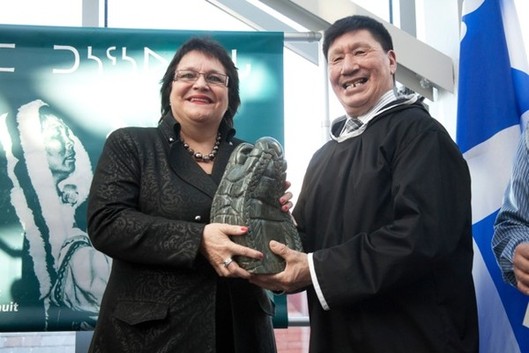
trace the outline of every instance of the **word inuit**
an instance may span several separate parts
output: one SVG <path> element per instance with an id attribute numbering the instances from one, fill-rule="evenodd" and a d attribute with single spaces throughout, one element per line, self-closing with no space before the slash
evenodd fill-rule
<path id="1" fill-rule="evenodd" d="M 0 304 L 0 312 L 17 312 L 19 304 L 15 302 L 11 302 L 8 304 Z"/>

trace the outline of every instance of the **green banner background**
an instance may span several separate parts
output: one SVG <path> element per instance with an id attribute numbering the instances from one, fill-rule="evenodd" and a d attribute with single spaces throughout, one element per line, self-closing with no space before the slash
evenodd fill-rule
<path id="1" fill-rule="evenodd" d="M 0 208 L 0 269 L 0 331 L 90 330 L 94 314 L 87 320 L 84 307 L 70 303 L 57 307 L 49 299 L 51 290 L 57 290 L 53 283 L 67 275 L 60 269 L 57 248 L 64 252 L 61 257 L 71 256 L 77 247 L 86 247 L 68 239 L 86 236 L 86 197 L 92 173 L 108 133 L 121 126 L 155 126 L 160 118 L 160 81 L 169 61 L 180 44 L 192 35 L 208 35 L 218 40 L 230 51 L 239 71 L 242 104 L 235 119 L 237 136 L 251 142 L 262 136 L 273 136 L 283 144 L 283 34 L 266 32 L 216 32 L 22 26 L 0 26 Z M 76 187 L 75 200 L 68 199 L 68 186 L 51 184 L 47 164 L 41 165 L 43 155 L 39 124 L 32 124 L 34 118 L 19 117 L 31 114 L 30 106 L 49 105 L 66 126 L 76 147 L 76 171 L 69 182 Z"/>

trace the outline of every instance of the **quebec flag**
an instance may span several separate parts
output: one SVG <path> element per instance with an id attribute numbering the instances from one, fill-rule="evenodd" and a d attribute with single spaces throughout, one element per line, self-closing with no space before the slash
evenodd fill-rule
<path id="1" fill-rule="evenodd" d="M 504 192 L 509 180 L 515 151 L 529 116 L 529 72 L 519 24 L 513 0 L 464 0 L 461 32 L 458 99 L 457 141 L 469 165 L 472 181 L 472 196 L 473 230 L 475 250 L 473 273 L 476 287 L 480 330 L 480 353 L 529 353 L 529 297 L 523 295 L 513 287 L 503 282 L 500 270 L 491 248 L 494 221 L 501 206 Z"/>

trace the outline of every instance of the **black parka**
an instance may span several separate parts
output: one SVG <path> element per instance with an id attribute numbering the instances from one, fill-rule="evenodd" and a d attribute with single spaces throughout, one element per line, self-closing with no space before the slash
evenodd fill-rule
<path id="1" fill-rule="evenodd" d="M 311 326 L 311 353 L 382 353 L 476 353 L 478 348 L 477 311 L 472 275 L 473 247 L 471 228 L 471 196 L 469 169 L 458 148 L 443 127 L 418 103 L 393 107 L 370 121 L 362 134 L 341 142 L 329 141 L 312 157 L 293 214 L 302 233 L 304 250 L 313 253 L 314 269 L 323 295 L 331 310 L 324 311 L 313 287 L 307 289 Z M 336 134 L 343 125 L 343 121 L 332 129 Z"/>

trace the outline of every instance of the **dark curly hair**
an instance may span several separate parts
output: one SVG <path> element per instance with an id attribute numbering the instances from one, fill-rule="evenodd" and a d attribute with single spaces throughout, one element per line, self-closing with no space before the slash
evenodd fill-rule
<path id="1" fill-rule="evenodd" d="M 390 34 L 383 24 L 372 18 L 367 16 L 353 15 L 338 20 L 331 25 L 324 33 L 324 39 L 322 48 L 325 58 L 327 58 L 329 48 L 335 39 L 343 35 L 343 34 L 359 30 L 368 30 L 378 43 L 379 42 L 384 51 L 393 50 L 393 42 Z"/>
<path id="2" fill-rule="evenodd" d="M 225 48 L 217 41 L 209 37 L 193 37 L 185 42 L 177 51 L 171 61 L 161 81 L 162 86 L 160 90 L 161 96 L 161 107 L 162 119 L 170 110 L 170 95 L 172 88 L 172 84 L 176 68 L 183 57 L 191 51 L 197 51 L 220 61 L 229 77 L 228 88 L 228 108 L 222 119 L 231 127 L 233 126 L 233 119 L 240 105 L 241 101 L 239 93 L 239 80 L 237 68 Z"/>

